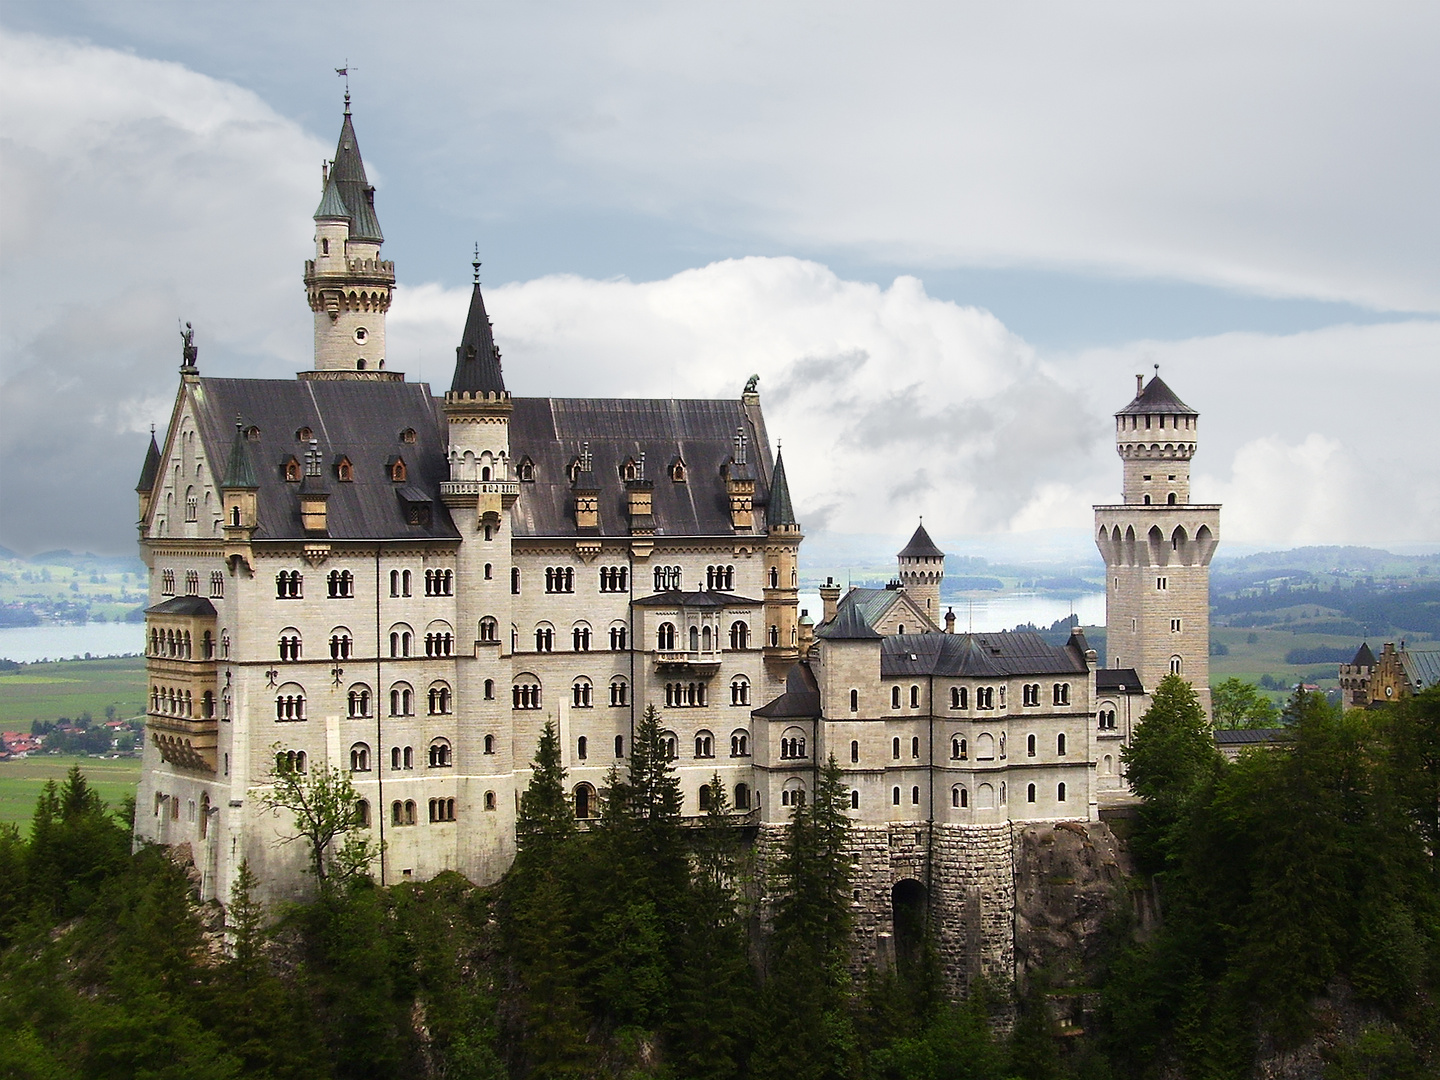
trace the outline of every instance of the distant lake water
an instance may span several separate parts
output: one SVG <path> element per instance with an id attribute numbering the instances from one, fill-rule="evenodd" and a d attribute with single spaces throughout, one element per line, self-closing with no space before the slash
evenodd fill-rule
<path id="1" fill-rule="evenodd" d="M 956 615 L 956 632 L 964 632 L 971 628 L 976 632 L 996 632 L 1029 623 L 1044 629 L 1074 612 L 1082 625 L 1103 625 L 1105 620 L 1105 594 L 1100 592 L 1085 594 L 1072 598 L 1029 592 L 1016 592 L 992 597 L 963 598 L 943 602 L 940 622 L 942 626 L 945 607 L 953 607 Z M 818 621 L 823 608 L 818 593 L 802 592 L 799 603 Z"/>
<path id="2" fill-rule="evenodd" d="M 144 647 L 145 628 L 143 623 L 88 623 L 77 625 L 51 625 L 31 627 L 0 628 L 0 658 L 21 662 L 66 659 L 84 656 L 87 652 L 94 656 L 141 653 Z"/>

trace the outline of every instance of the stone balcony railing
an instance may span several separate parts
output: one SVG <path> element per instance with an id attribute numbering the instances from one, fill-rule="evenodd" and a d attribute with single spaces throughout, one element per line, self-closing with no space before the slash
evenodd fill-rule
<path id="1" fill-rule="evenodd" d="M 519 481 L 487 481 L 464 480 L 460 481 L 444 481 L 441 485 L 441 496 L 478 496 L 485 495 L 518 496 L 520 488 Z"/>

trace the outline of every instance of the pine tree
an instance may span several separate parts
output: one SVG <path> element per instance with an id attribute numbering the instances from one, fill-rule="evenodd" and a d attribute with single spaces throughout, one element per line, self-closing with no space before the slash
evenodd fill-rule
<path id="1" fill-rule="evenodd" d="M 849 959 L 852 923 L 850 904 L 852 863 L 848 848 L 848 798 L 841 771 L 832 755 L 818 777 L 813 800 L 797 809 L 788 828 L 777 875 L 780 895 L 776 903 L 764 998 L 765 1021 L 752 1062 L 752 1074 L 764 1080 L 818 1080 L 855 1075 L 858 1057 L 857 1041 L 850 1013 Z"/>

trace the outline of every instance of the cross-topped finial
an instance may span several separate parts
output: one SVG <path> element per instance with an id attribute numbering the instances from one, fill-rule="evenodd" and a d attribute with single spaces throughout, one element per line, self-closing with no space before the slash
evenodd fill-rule
<path id="1" fill-rule="evenodd" d="M 582 445 L 581 462 L 581 473 L 587 473 L 592 472 L 592 456 L 589 442 L 585 441 Z"/>
<path id="2" fill-rule="evenodd" d="M 305 468 L 307 476 L 321 476 L 320 453 L 318 449 L 318 440 L 312 438 L 306 453 L 306 464 Z"/>
<path id="3" fill-rule="evenodd" d="M 474 248 L 474 255 L 472 264 L 473 270 L 473 283 L 477 285 L 480 283 L 480 268 L 482 264 L 478 255 L 478 240 Z"/>
<path id="4" fill-rule="evenodd" d="M 746 464 L 746 454 L 747 440 L 743 426 L 736 428 L 736 433 L 734 440 L 736 450 L 735 455 L 736 463 L 742 465 Z"/>

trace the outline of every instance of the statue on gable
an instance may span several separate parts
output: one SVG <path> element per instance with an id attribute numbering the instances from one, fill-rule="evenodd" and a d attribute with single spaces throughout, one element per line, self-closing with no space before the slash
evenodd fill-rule
<path id="1" fill-rule="evenodd" d="M 744 389 L 744 393 L 749 394 L 753 394 L 758 392 L 758 388 L 759 374 L 753 374 L 747 381 Z"/>
<path id="2" fill-rule="evenodd" d="M 191 323 L 186 322 L 181 332 L 182 342 L 182 370 L 187 371 L 197 370 L 198 349 L 194 343 L 194 330 Z"/>

